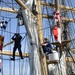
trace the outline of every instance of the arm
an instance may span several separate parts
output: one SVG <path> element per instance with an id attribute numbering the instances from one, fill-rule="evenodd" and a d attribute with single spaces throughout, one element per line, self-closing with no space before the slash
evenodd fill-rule
<path id="1" fill-rule="evenodd" d="M 23 36 L 19 35 L 20 40 L 23 38 L 21 37 Z"/>
<path id="2" fill-rule="evenodd" d="M 48 42 L 49 47 L 52 49 L 52 46 L 50 42 Z"/>
<path id="3" fill-rule="evenodd" d="M 49 44 L 47 43 L 44 43 L 40 45 L 44 46 L 47 46 Z"/>
<path id="4" fill-rule="evenodd" d="M 13 35 L 12 40 L 15 40 L 15 37 L 14 39 L 15 33 L 14 36 Z"/>

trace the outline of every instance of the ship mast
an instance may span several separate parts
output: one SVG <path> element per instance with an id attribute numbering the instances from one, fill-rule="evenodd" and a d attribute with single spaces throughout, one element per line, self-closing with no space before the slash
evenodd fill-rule
<path id="1" fill-rule="evenodd" d="M 39 41 L 41 45 L 43 43 L 43 38 L 44 38 L 42 29 L 43 27 L 42 27 L 42 15 L 43 15 L 41 11 L 41 1 L 40 0 L 37 0 L 37 9 L 38 9 L 38 14 L 37 15 L 38 30 L 40 30 L 38 31 L 38 35 L 39 35 Z M 50 64 L 47 62 L 46 55 L 44 55 L 44 57 L 42 57 L 41 49 L 39 51 L 40 52 L 41 70 L 42 71 L 42 75 L 48 75 L 48 64 Z M 55 0 L 55 7 L 56 7 L 56 10 L 59 10 L 59 7 L 58 7 L 58 0 Z M 42 15 L 41 14 L 42 14 Z"/>
<path id="2" fill-rule="evenodd" d="M 38 30 L 39 40 L 40 44 L 44 43 L 43 42 L 43 34 L 42 27 L 43 29 L 42 24 L 42 17 L 41 13 L 42 15 L 41 8 L 41 0 L 37 0 L 37 7 L 38 11 L 37 18 L 38 28 L 39 32 Z M 46 56 L 43 57 L 42 55 L 41 48 L 39 49 L 40 57 L 41 65 L 41 69 L 42 73 L 41 71 L 42 75 L 48 75 L 47 64 L 46 60 Z"/>

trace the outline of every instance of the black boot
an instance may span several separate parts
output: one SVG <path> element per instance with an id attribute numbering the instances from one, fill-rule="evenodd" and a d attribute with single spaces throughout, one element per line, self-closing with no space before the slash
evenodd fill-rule
<path id="1" fill-rule="evenodd" d="M 9 58 L 14 61 L 16 60 L 13 58 Z"/>
<path id="2" fill-rule="evenodd" d="M 23 59 L 23 57 L 20 58 Z"/>

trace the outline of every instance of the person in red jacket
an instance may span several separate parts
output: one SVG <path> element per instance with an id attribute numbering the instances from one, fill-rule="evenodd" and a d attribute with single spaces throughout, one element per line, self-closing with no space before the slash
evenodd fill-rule
<path id="1" fill-rule="evenodd" d="M 58 38 L 58 27 L 55 25 L 53 28 L 52 32 L 53 32 L 54 37 L 57 42 Z"/>

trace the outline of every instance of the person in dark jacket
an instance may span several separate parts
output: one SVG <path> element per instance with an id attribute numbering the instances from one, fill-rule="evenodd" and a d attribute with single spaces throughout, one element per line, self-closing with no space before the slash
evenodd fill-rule
<path id="1" fill-rule="evenodd" d="M 19 33 L 15 33 L 13 37 L 12 36 L 12 40 L 14 40 L 14 44 L 13 53 L 13 58 L 11 58 L 11 60 L 15 60 L 15 52 L 17 48 L 18 48 L 18 49 L 21 59 L 23 59 L 22 53 L 21 50 L 21 41 L 22 37 Z"/>
<path id="2" fill-rule="evenodd" d="M 42 46 L 44 53 L 49 54 L 50 53 L 54 53 L 52 51 L 52 47 L 50 41 L 46 38 L 44 38 L 44 44 L 43 42 Z"/>

